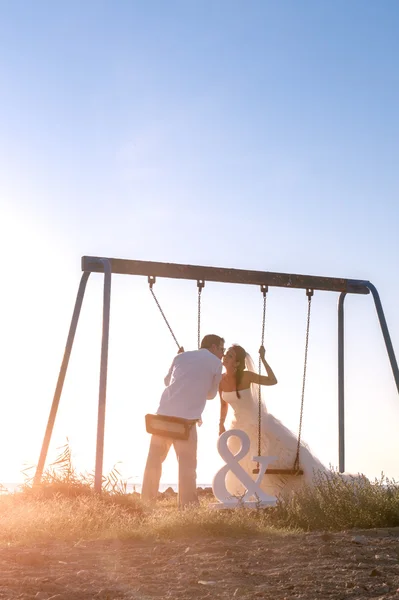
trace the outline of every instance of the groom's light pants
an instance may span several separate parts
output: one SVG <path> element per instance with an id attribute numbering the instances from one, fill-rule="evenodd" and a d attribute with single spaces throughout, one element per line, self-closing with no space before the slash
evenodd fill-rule
<path id="1" fill-rule="evenodd" d="M 141 498 L 146 501 L 150 501 L 157 498 L 162 471 L 162 465 L 167 456 L 171 446 L 173 445 L 178 462 L 178 503 L 181 508 L 190 504 L 198 504 L 198 500 L 196 488 L 197 446 L 197 429 L 195 424 L 191 427 L 188 440 L 181 440 L 173 439 L 161 436 L 152 435 L 143 480 Z"/>

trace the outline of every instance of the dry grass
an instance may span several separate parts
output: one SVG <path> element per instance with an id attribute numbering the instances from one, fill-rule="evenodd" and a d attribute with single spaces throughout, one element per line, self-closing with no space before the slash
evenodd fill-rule
<path id="1" fill-rule="evenodd" d="M 104 490 L 101 497 L 93 492 L 93 475 L 78 475 L 72 465 L 69 447 L 64 447 L 60 456 L 44 475 L 41 486 L 33 486 L 31 480 L 27 482 L 20 492 L 0 496 L 0 544 L 60 540 L 101 539 L 126 539 L 226 537 L 260 536 L 294 531 L 331 530 L 339 531 L 355 528 L 399 527 L 399 488 L 395 482 L 383 478 L 373 483 L 362 477 L 347 481 L 337 474 L 316 476 L 312 487 L 305 486 L 289 498 L 281 498 L 275 508 L 252 510 L 241 509 L 220 511 L 211 509 L 209 505 L 213 498 L 202 498 L 200 508 L 177 510 L 175 498 L 164 499 L 153 506 L 143 504 L 137 494 L 126 494 L 126 484 L 120 481 L 118 472 L 115 468 L 104 480 Z"/>
<path id="2" fill-rule="evenodd" d="M 63 494 L 59 485 L 55 485 L 54 494 L 50 497 L 50 486 L 0 497 L 0 543 L 25 543 L 33 541 L 126 538 L 138 539 L 224 537 L 262 536 L 290 531 L 337 530 L 399 526 L 399 490 L 395 484 L 384 482 L 344 482 L 338 475 L 328 479 L 319 478 L 313 488 L 305 487 L 292 498 L 280 500 L 275 508 L 252 510 L 245 509 L 218 511 L 209 508 L 209 499 L 203 499 L 200 508 L 177 510 L 175 498 L 161 501 L 153 507 L 146 505 L 135 495 L 104 493 L 101 497 L 86 488 L 81 495 L 71 494 L 66 486 Z"/>
<path id="3" fill-rule="evenodd" d="M 341 476 L 337 473 L 330 474 L 319 474 L 315 476 L 312 487 L 304 486 L 294 495 L 279 502 L 272 516 L 279 524 L 288 527 L 295 527 L 307 531 L 320 530 L 341 531 L 353 528 L 364 528 L 362 529 L 399 526 L 399 487 L 396 481 L 387 479 L 382 475 L 380 479 L 373 482 L 362 476 L 348 479 Z"/>
<path id="4" fill-rule="evenodd" d="M 161 502 L 155 508 L 147 507 L 133 497 L 127 495 L 123 502 L 106 496 L 86 495 L 70 498 L 57 495 L 50 499 L 36 499 L 31 495 L 15 494 L 8 497 L 0 498 L 0 543 L 26 543 L 36 541 L 94 539 L 150 539 L 192 537 L 240 537 L 269 534 L 276 529 L 264 519 L 254 518 L 245 509 L 233 511 L 214 511 L 205 504 L 197 508 L 180 511 L 170 502 Z"/>

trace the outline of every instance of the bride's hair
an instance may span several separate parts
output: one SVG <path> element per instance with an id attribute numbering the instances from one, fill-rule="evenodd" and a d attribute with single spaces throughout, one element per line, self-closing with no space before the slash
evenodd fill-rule
<path id="1" fill-rule="evenodd" d="M 243 373 L 246 367 L 245 361 L 247 354 L 244 348 L 236 344 L 234 344 L 230 347 L 234 350 L 238 364 L 236 368 L 235 379 L 236 377 L 236 392 L 238 399 L 240 396 L 238 389 L 240 383 L 242 379 Z"/>

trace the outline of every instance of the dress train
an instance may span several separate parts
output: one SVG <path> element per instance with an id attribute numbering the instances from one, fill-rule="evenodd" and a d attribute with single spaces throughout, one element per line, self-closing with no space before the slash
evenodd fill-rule
<path id="1" fill-rule="evenodd" d="M 263 405 L 261 419 L 261 456 L 276 456 L 277 458 L 274 462 L 270 463 L 269 468 L 292 469 L 296 458 L 298 439 L 283 423 L 266 411 Z M 236 392 L 223 392 L 222 397 L 234 410 L 234 417 L 229 429 L 241 429 L 249 436 L 250 444 L 250 449 L 248 453 L 239 463 L 255 480 L 256 476 L 252 472 L 256 465 L 252 458 L 258 455 L 258 407 L 254 400 L 253 391 L 249 388 L 239 392 L 241 398 L 238 398 Z M 265 475 L 261 487 L 267 494 L 276 496 L 288 493 L 296 489 L 304 483 L 311 484 L 316 473 L 329 471 L 312 453 L 306 445 L 301 442 L 299 456 L 300 467 L 303 471 L 304 475 Z M 242 496 L 245 491 L 241 482 L 230 470 L 226 477 L 226 486 L 230 494 L 234 496 Z M 233 436 L 228 440 L 229 449 L 236 455 L 242 445 L 239 438 Z"/>

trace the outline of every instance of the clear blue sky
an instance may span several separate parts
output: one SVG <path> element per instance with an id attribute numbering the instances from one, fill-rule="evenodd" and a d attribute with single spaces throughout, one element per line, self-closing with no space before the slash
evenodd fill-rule
<path id="1" fill-rule="evenodd" d="M 1 420 L 10 433 L 0 444 L 0 453 L 13 457 L 0 479 L 16 479 L 23 461 L 32 464 L 37 458 L 66 337 L 80 274 L 80 257 L 84 254 L 369 279 L 379 288 L 394 346 L 399 347 L 398 291 L 399 93 L 399 7 L 397 1 L 264 1 L 67 2 L 0 0 L 0 242 L 4 264 L 1 304 L 5 324 L 0 341 L 1 360 L 7 369 L 0 380 Z M 106 450 L 106 465 L 122 459 L 128 475 L 140 475 L 148 441 L 143 431 L 143 415 L 157 403 L 164 375 L 175 348 L 146 293 L 146 281 L 116 278 L 114 286 Z M 399 404 L 370 298 L 350 298 L 347 307 L 348 469 L 399 476 L 397 432 Z M 70 438 L 79 465 L 90 470 L 93 466 L 99 355 L 101 279 L 95 276 L 88 290 L 53 443 Z M 318 294 L 312 332 L 305 434 L 308 442 L 324 462 L 336 464 L 336 295 Z M 280 382 L 268 401 L 270 409 L 295 430 L 298 418 L 305 303 L 303 294 L 277 290 L 269 303 L 267 350 Z M 240 341 L 255 355 L 259 344 L 259 300 L 257 291 L 208 285 L 205 291 L 204 328 L 222 333 L 228 342 Z M 195 289 L 184 283 L 166 282 L 157 288 L 184 346 L 195 347 Z M 201 449 L 199 476 L 210 481 L 213 456 Z M 216 435 L 217 404 L 209 409 L 209 435 Z M 169 478 L 175 478 L 173 458 L 166 467 Z"/>

